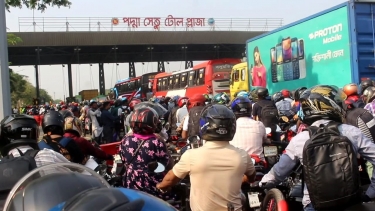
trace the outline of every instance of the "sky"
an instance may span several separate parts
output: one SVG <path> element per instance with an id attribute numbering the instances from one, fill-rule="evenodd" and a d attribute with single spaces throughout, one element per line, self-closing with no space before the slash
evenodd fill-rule
<path id="1" fill-rule="evenodd" d="M 36 11 L 30 10 L 25 7 L 21 9 L 13 8 L 6 15 L 6 20 L 8 32 L 19 32 L 19 25 L 18 21 L 20 17 L 29 17 L 32 21 L 32 17 L 43 17 L 47 18 L 54 17 L 90 17 L 94 18 L 101 17 L 116 17 L 120 19 L 123 17 L 159 17 L 164 18 L 170 15 L 177 17 L 181 17 L 212 18 L 216 19 L 223 18 L 282 18 L 285 25 L 306 17 L 344 2 L 344 0 L 290 0 L 286 1 L 274 0 L 264 0 L 260 1 L 250 0 L 148 0 L 142 1 L 120 0 L 69 0 L 73 3 L 70 8 L 49 8 L 43 13 Z M 60 65 L 46 65 L 40 67 L 39 86 L 44 89 L 55 99 L 61 99 L 68 96 L 68 90 L 67 67 Z M 79 91 L 87 89 L 99 89 L 98 64 L 93 64 L 92 66 L 88 65 L 72 65 L 73 85 L 73 94 L 76 95 Z M 114 64 L 104 64 L 106 90 L 113 87 L 116 81 L 128 77 L 128 63 L 121 63 L 117 66 Z M 35 72 L 33 66 L 12 66 L 11 68 L 16 72 L 20 74 L 25 75 L 30 82 L 35 85 Z M 138 76 L 148 72 L 153 72 L 157 70 L 157 63 L 136 63 L 136 75 Z M 178 70 L 184 68 L 184 62 L 170 62 L 169 64 L 165 63 L 165 67 L 166 71 Z M 56 29 L 56 31 L 62 31 L 62 29 Z"/>

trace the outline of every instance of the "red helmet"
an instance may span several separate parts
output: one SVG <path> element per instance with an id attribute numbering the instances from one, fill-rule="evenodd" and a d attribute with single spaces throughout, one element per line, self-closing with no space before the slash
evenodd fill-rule
<path id="1" fill-rule="evenodd" d="M 190 97 L 187 104 L 187 108 L 189 109 L 196 106 L 205 106 L 206 99 L 204 95 L 200 94 L 195 94 L 191 99 Z"/>
<path id="2" fill-rule="evenodd" d="M 188 97 L 182 97 L 181 99 L 180 97 L 177 103 L 179 107 L 180 108 L 184 106 L 187 102 L 189 99 Z"/>
<path id="3" fill-rule="evenodd" d="M 284 89 L 284 90 L 281 91 L 281 95 L 282 94 L 284 98 L 290 98 L 291 95 L 289 90 Z"/>
<path id="4" fill-rule="evenodd" d="M 129 108 L 133 111 L 135 106 L 140 103 L 141 103 L 141 100 L 136 98 L 135 98 L 131 100 L 129 104 Z"/>

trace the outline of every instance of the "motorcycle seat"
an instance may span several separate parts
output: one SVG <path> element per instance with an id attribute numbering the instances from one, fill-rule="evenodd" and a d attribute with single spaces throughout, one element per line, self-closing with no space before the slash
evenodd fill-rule
<path id="1" fill-rule="evenodd" d="M 348 208 L 343 211 L 375 211 L 375 203 L 362 203 L 364 204 L 359 204 Z"/>

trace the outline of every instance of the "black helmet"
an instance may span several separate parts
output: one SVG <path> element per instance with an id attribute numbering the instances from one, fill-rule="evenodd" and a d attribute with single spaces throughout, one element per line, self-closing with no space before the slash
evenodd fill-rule
<path id="1" fill-rule="evenodd" d="M 258 97 L 265 98 L 269 96 L 269 93 L 267 88 L 261 88 L 257 89 L 257 95 Z"/>
<path id="2" fill-rule="evenodd" d="M 301 88 L 297 88 L 294 92 L 294 100 L 297 101 L 299 100 L 301 95 L 307 88 L 305 87 L 299 87 Z"/>
<path id="3" fill-rule="evenodd" d="M 39 130 L 38 125 L 35 119 L 27 115 L 19 114 L 21 115 L 13 115 L 5 117 L 1 122 L 0 143 L 0 151 L 3 156 L 8 156 L 9 151 L 19 146 L 27 145 L 35 149 L 38 149 L 38 143 Z"/>
<path id="4" fill-rule="evenodd" d="M 283 99 L 284 99 L 284 97 L 281 92 L 276 92 L 272 97 L 272 101 L 275 103 Z"/>
<path id="5" fill-rule="evenodd" d="M 62 135 L 63 133 L 64 123 L 64 119 L 62 115 L 57 111 L 49 110 L 44 116 L 42 124 L 43 132 L 46 133 L 53 130 L 54 131 L 60 131 L 61 134 L 56 134 L 58 135 Z"/>
<path id="6" fill-rule="evenodd" d="M 370 79 L 366 79 L 362 81 L 360 85 L 361 91 L 361 95 L 363 95 L 363 94 L 366 88 L 367 89 L 369 87 L 373 86 L 372 80 Z"/>
<path id="7" fill-rule="evenodd" d="M 318 120 L 325 119 L 333 120 L 338 122 L 342 122 L 344 115 L 343 105 L 346 97 L 345 93 L 338 88 L 334 86 L 324 85 L 318 85 L 304 91 L 300 97 L 302 112 L 300 116 L 301 119 L 305 124 L 310 125 Z"/>
<path id="8" fill-rule="evenodd" d="M 122 105 L 122 100 L 121 99 L 117 99 L 114 104 L 115 107 L 118 107 Z"/>
<path id="9" fill-rule="evenodd" d="M 210 141 L 231 141 L 233 138 L 236 131 L 236 118 L 234 114 L 230 109 L 223 105 L 217 104 L 208 105 L 202 110 L 200 120 L 200 134 L 203 140 Z"/>
<path id="10" fill-rule="evenodd" d="M 237 118 L 242 117 L 249 117 L 251 116 L 252 108 L 251 101 L 246 97 L 239 96 L 233 100 L 231 104 L 231 108 Z"/>
<path id="11" fill-rule="evenodd" d="M 144 134 L 145 135 L 155 133 L 159 121 L 159 117 L 156 111 L 153 109 L 149 107 L 144 107 L 135 110 L 130 118 L 130 126 L 134 133 L 140 134 Z"/>

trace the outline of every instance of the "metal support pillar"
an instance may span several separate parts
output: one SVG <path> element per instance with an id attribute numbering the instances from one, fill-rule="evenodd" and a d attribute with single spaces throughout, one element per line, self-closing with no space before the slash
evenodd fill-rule
<path id="1" fill-rule="evenodd" d="M 99 94 L 101 95 L 105 95 L 105 84 L 104 69 L 104 65 L 103 63 L 99 63 Z"/>
<path id="2" fill-rule="evenodd" d="M 39 99 L 40 97 L 40 93 L 39 80 L 39 76 L 38 65 L 33 66 L 35 67 L 35 79 L 36 87 L 35 85 L 36 91 L 36 99 Z"/>
<path id="3" fill-rule="evenodd" d="M 68 85 L 69 93 L 69 97 L 73 97 L 73 86 L 72 82 L 73 84 L 72 79 L 72 68 L 71 64 L 68 64 Z"/>
<path id="4" fill-rule="evenodd" d="M 129 77 L 136 77 L 135 69 L 135 65 L 134 62 L 129 62 Z"/>
<path id="5" fill-rule="evenodd" d="M 158 65 L 157 69 L 158 67 L 157 72 L 165 72 L 165 68 L 164 61 L 158 61 Z"/>
<path id="6" fill-rule="evenodd" d="M 185 69 L 188 69 L 193 67 L 193 61 L 185 61 Z"/>

